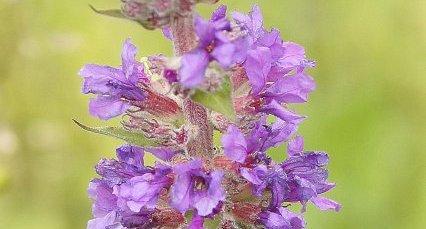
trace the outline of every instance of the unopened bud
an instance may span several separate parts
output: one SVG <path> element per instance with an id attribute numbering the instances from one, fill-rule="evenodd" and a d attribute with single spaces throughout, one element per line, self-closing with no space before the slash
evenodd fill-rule
<path id="1" fill-rule="evenodd" d="M 125 17 L 137 22 L 144 26 L 145 28 L 150 29 L 161 28 L 169 24 L 172 18 L 178 16 L 184 16 L 192 11 L 192 6 L 197 2 L 194 0 L 123 0 L 122 12 Z"/>

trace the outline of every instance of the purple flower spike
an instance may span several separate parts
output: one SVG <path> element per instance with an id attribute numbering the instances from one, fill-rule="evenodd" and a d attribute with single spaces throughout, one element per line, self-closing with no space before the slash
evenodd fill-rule
<path id="1" fill-rule="evenodd" d="M 125 14 L 148 28 L 162 28 L 164 36 L 173 43 L 176 56 L 153 55 L 144 59 L 143 63 L 136 61 L 137 49 L 129 40 L 125 41 L 121 57 L 122 64 L 118 67 L 89 64 L 81 68 L 80 75 L 84 78 L 83 93 L 96 95 L 90 100 L 89 112 L 103 120 L 123 114 L 122 129 L 83 129 L 104 133 L 133 143 L 138 142 L 138 146 L 124 145 L 116 149 L 117 159 L 102 159 L 96 166 L 96 171 L 99 176 L 90 182 L 88 193 L 93 202 L 92 209 L 93 219 L 88 222 L 87 229 L 173 228 L 204 229 L 209 220 L 219 220 L 217 228 L 301 229 L 305 227 L 304 217 L 289 210 L 288 205 L 299 205 L 303 214 L 309 202 L 321 210 L 340 211 L 340 204 L 321 195 L 334 188 L 336 184 L 328 182 L 328 154 L 317 151 L 304 151 L 304 140 L 302 136 L 295 136 L 300 123 L 307 118 L 294 112 L 292 104 L 307 102 L 309 95 L 317 88 L 314 80 L 305 70 L 316 63 L 307 59 L 303 46 L 282 39 L 278 29 L 265 29 L 259 6 L 254 5 L 250 14 L 232 13 L 235 23 L 226 18 L 227 6 L 220 5 L 207 21 L 192 11 L 195 3 L 215 3 L 219 0 L 125 0 Z M 270 148 L 287 146 L 287 159 L 275 162 L 268 152 Z M 156 156 L 153 165 L 144 165 L 145 152 Z M 215 129 L 222 134 L 220 145 L 214 141 Z M 192 220 L 187 220 L 188 214 L 192 215 Z"/>
<path id="2" fill-rule="evenodd" d="M 91 114 L 103 120 L 107 120 L 123 113 L 130 107 L 130 103 L 127 101 L 143 101 L 146 97 L 142 89 L 137 86 L 138 83 L 143 82 L 147 82 L 148 80 L 144 72 L 144 66 L 135 60 L 137 52 L 136 47 L 127 39 L 124 44 L 122 55 L 122 66 L 115 68 L 107 66 L 89 64 L 84 66 L 78 74 L 84 77 L 83 89 L 82 90 L 84 94 L 97 94 L 96 98 L 91 99 L 89 106 L 89 110 Z"/>
<path id="3" fill-rule="evenodd" d="M 280 206 L 277 210 L 273 211 L 269 211 L 263 212 L 259 214 L 259 221 L 268 229 L 300 229 L 305 227 L 305 223 L 303 217 L 294 213 L 285 208 L 281 207 Z"/>

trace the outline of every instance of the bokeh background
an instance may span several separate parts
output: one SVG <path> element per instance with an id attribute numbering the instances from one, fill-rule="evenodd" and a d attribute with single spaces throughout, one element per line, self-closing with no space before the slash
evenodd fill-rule
<path id="1" fill-rule="evenodd" d="M 308 228 L 348 229 L 371 228 L 399 229 L 404 228 L 417 229 L 426 228 L 426 158 L 425 154 L 426 128 L 426 0 L 257 0 L 264 13 L 266 26 L 279 28 L 285 40 L 295 41 L 305 46 L 309 57 L 317 60 L 317 68 L 311 71 L 318 84 L 318 89 L 311 97 L 310 102 L 297 107 L 298 111 L 311 117 L 302 124 L 300 134 L 305 135 L 306 149 L 323 149 L 331 155 L 330 180 L 337 183 L 337 188 L 327 195 L 343 203 L 341 213 L 321 212 L 310 205 L 307 215 Z M 63 1 L 41 0 L 0 0 L 0 228 L 65 229 L 84 228 L 90 216 L 90 202 L 86 196 L 86 188 L 89 180 L 95 176 L 93 166 L 102 157 L 114 157 L 114 149 L 122 142 L 82 131 L 71 122 L 72 117 L 92 125 L 106 125 L 87 114 L 88 97 L 80 94 L 81 79 L 76 75 L 81 66 L 89 62 L 116 65 L 120 64 L 120 49 L 125 38 L 131 37 L 145 56 L 157 53 L 171 54 L 171 46 L 159 31 L 145 31 L 135 23 L 99 16 L 89 10 L 89 3 L 101 8 L 116 8 L 119 4 L 118 0 L 83 0 Z M 249 11 L 254 0 L 224 0 L 231 10 Z M 283 158 L 283 148 L 273 151 L 275 158 Z M 205 16 L 214 7 L 202 6 L 200 10 Z"/>

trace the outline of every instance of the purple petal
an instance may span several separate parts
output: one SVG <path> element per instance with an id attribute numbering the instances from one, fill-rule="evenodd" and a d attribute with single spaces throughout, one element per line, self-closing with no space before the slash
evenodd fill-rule
<path id="1" fill-rule="evenodd" d="M 269 133 L 267 129 L 267 122 L 266 124 L 267 116 L 265 115 L 264 115 L 258 119 L 255 124 L 250 133 L 246 136 L 247 148 L 247 152 L 253 152 L 258 151 L 262 144 L 264 139 L 268 137 Z"/>
<path id="2" fill-rule="evenodd" d="M 251 13 L 250 11 L 250 16 L 252 19 L 252 29 L 253 31 L 257 31 L 261 29 L 262 29 L 263 25 L 263 17 L 260 8 L 256 3 L 255 6 L 254 4 Z"/>
<path id="3" fill-rule="evenodd" d="M 226 17 L 227 6 L 225 5 L 221 5 L 213 11 L 212 15 L 210 20 L 212 21 L 216 21 L 222 19 Z"/>
<path id="4" fill-rule="evenodd" d="M 281 207 L 276 210 L 275 212 L 269 211 L 263 212 L 259 214 L 259 221 L 268 229 L 300 229 L 305 227 L 305 223 L 303 217 L 294 213 L 285 208 Z"/>
<path id="5" fill-rule="evenodd" d="M 242 177 L 243 177 L 248 181 L 255 185 L 259 185 L 263 183 L 265 178 L 267 174 L 267 167 L 263 165 L 259 165 L 253 169 L 243 168 L 240 169 L 240 173 Z"/>
<path id="6" fill-rule="evenodd" d="M 312 78 L 308 75 L 304 73 L 299 73 L 292 76 L 279 78 L 280 79 L 267 89 L 264 95 L 265 97 L 270 99 L 274 99 L 281 102 L 290 103 L 299 103 L 306 102 L 309 94 L 314 91 L 316 87 L 315 83 Z"/>
<path id="7" fill-rule="evenodd" d="M 120 98 L 107 96 L 99 96 L 91 99 L 89 105 L 89 110 L 90 114 L 102 120 L 107 120 L 120 115 L 124 113 L 130 106 L 129 104 L 121 100 Z"/>
<path id="8" fill-rule="evenodd" d="M 229 158 L 237 162 L 243 163 L 245 160 L 247 156 L 247 144 L 243 134 L 242 134 L 236 126 L 232 125 L 231 124 L 228 129 L 226 134 L 223 135 L 221 141 L 224 148 L 224 154 Z"/>
<path id="9" fill-rule="evenodd" d="M 179 80 L 184 86 L 189 88 L 193 88 L 199 85 L 203 82 L 206 69 L 209 63 L 209 55 L 205 50 L 201 49 L 198 49 L 186 54 L 182 57 L 182 63 L 179 74 Z"/>
<path id="10" fill-rule="evenodd" d="M 196 170 L 200 169 L 202 165 L 202 161 L 197 159 L 198 160 L 193 160 L 180 164 L 176 165 L 173 170 L 176 174 L 181 174 L 189 172 L 192 170 Z"/>
<path id="11" fill-rule="evenodd" d="M 114 187 L 114 194 L 119 197 L 118 203 L 122 210 L 126 210 L 127 208 L 136 213 L 138 213 L 143 208 L 153 209 L 153 208 L 157 207 L 157 203 L 160 192 L 170 184 L 170 178 L 165 176 L 161 176 L 157 177 L 150 173 L 147 173 L 141 176 L 137 176 L 132 178 L 125 183 L 121 184 Z"/>
<path id="12" fill-rule="evenodd" d="M 172 34 L 170 26 L 167 26 L 163 28 L 162 31 L 162 32 L 164 36 L 165 37 L 169 40 L 172 40 Z"/>
<path id="13" fill-rule="evenodd" d="M 126 145 L 125 145 L 116 149 L 117 158 L 121 161 L 131 165 L 133 165 L 140 168 L 144 166 L 144 149 L 136 146 Z"/>
<path id="14" fill-rule="evenodd" d="M 185 212 L 190 208 L 192 203 L 191 198 L 193 185 L 191 177 L 189 174 L 182 174 L 177 177 L 177 178 L 171 190 L 171 204 L 174 208 L 180 212 L 184 213 Z"/>
<path id="15" fill-rule="evenodd" d="M 302 153 L 304 146 L 304 142 L 303 137 L 299 136 L 297 136 L 297 137 L 289 141 L 288 147 L 287 148 L 287 152 L 289 156 L 294 156 L 299 154 Z"/>
<path id="16" fill-rule="evenodd" d="M 160 160 L 167 161 L 171 160 L 176 154 L 180 153 L 182 152 L 172 150 L 168 148 L 155 148 L 151 147 L 149 148 L 145 148 L 145 150 L 151 153 L 156 157 L 160 159 Z"/>
<path id="17" fill-rule="evenodd" d="M 311 199 L 312 203 L 316 206 L 321 210 L 323 211 L 326 210 L 331 210 L 340 211 L 341 207 L 342 206 L 338 203 L 330 199 L 318 196 Z"/>
<path id="18" fill-rule="evenodd" d="M 249 16 L 243 13 L 239 12 L 233 12 L 232 11 L 231 16 L 237 23 L 242 24 L 246 24 L 250 23 L 250 19 L 251 20 Z"/>
<path id="19" fill-rule="evenodd" d="M 206 20 L 199 16 L 198 15 L 195 19 L 195 23 L 194 27 L 199 39 L 199 47 L 204 48 L 210 45 L 215 38 L 215 34 L 217 31 L 214 26 L 214 23 Z"/>
<path id="20" fill-rule="evenodd" d="M 126 69 L 130 68 L 130 65 L 134 63 L 137 54 L 137 50 L 136 46 L 132 44 L 130 39 L 126 39 L 123 46 L 122 53 L 122 65 L 124 72 L 128 71 Z"/>
<path id="21" fill-rule="evenodd" d="M 241 14 L 243 13 L 233 12 L 231 15 L 237 23 L 241 24 L 246 28 L 250 35 L 253 39 L 257 39 L 263 32 L 263 17 L 261 13 L 260 9 L 258 5 L 254 5 L 249 15 Z"/>
<path id="22" fill-rule="evenodd" d="M 296 133 L 298 126 L 297 124 L 286 122 L 280 119 L 277 119 L 271 126 L 269 135 L 265 141 L 261 150 L 264 151 L 271 147 L 275 147 L 288 140 L 289 137 Z"/>
<path id="23" fill-rule="evenodd" d="M 198 214 L 194 214 L 194 215 L 192 219 L 191 223 L 188 228 L 189 229 L 204 229 L 204 217 L 199 216 Z"/>
<path id="24" fill-rule="evenodd" d="M 301 67 L 306 60 L 305 51 L 303 47 L 295 43 L 289 42 L 284 42 L 283 45 L 284 51 L 285 49 L 284 54 L 282 58 L 280 58 L 279 62 L 279 66 L 283 69 L 283 73 L 285 74 L 293 70 L 296 70 Z"/>
<path id="25" fill-rule="evenodd" d="M 255 95 L 262 91 L 266 84 L 266 78 L 268 74 L 271 69 L 271 53 L 269 48 L 259 47 L 255 50 L 250 50 L 247 55 L 247 58 L 245 64 L 245 68 L 249 79 L 252 85 L 253 90 L 253 94 Z"/>
<path id="26" fill-rule="evenodd" d="M 114 88 L 109 85 L 113 82 L 120 82 L 122 83 L 126 80 L 121 70 L 107 66 L 98 65 L 94 64 L 87 64 L 80 70 L 79 75 L 84 77 L 84 81 L 82 91 L 85 94 L 91 93 L 96 94 L 118 94 Z"/>
<path id="27" fill-rule="evenodd" d="M 282 105 L 277 102 L 274 100 L 260 108 L 259 111 L 264 113 L 273 115 L 283 120 L 283 121 L 297 123 L 304 119 L 305 117 L 299 115 L 289 111 L 282 106 Z"/>
<path id="28" fill-rule="evenodd" d="M 214 48 L 210 55 L 217 61 L 219 62 L 222 67 L 226 69 L 232 64 L 235 62 L 234 59 L 233 59 L 236 48 L 234 44 L 230 43 L 224 43 L 226 44 L 222 44 Z"/>
<path id="29" fill-rule="evenodd" d="M 216 170 L 211 173 L 211 179 L 208 185 L 209 185 L 206 196 L 203 197 L 195 203 L 194 204 L 194 208 L 198 210 L 197 211 L 200 216 L 207 216 L 213 213 L 213 211 L 219 204 L 221 200 L 222 202 L 225 198 L 225 191 L 222 186 L 221 184 L 223 175 L 223 171 L 220 171 Z"/>
<path id="30" fill-rule="evenodd" d="M 298 229 L 306 227 L 305 222 L 302 216 L 294 213 L 290 211 L 286 208 L 280 207 L 278 210 L 282 217 L 290 222 L 291 228 L 292 229 Z"/>
<path id="31" fill-rule="evenodd" d="M 152 172 L 152 170 L 148 168 L 144 167 L 137 167 L 120 161 L 104 159 L 101 159 L 96 166 L 96 171 L 108 184 L 113 185 L 120 184 L 136 176 L 140 176 L 146 173 Z"/>
<path id="32" fill-rule="evenodd" d="M 115 211 L 108 213 L 108 214 L 101 218 L 96 218 L 89 221 L 88 222 L 87 229 L 104 229 L 110 226 L 114 225 L 117 218 L 117 213 Z"/>
<path id="33" fill-rule="evenodd" d="M 285 50 L 283 46 L 283 42 L 280 36 L 280 32 L 276 29 L 272 29 L 272 31 L 270 32 L 266 32 L 260 37 L 256 43 L 257 45 L 266 47 L 270 49 L 272 58 L 275 61 L 282 57 L 285 53 Z"/>
<path id="34" fill-rule="evenodd" d="M 105 182 L 102 181 L 98 179 L 95 179 L 90 182 L 88 190 L 89 196 L 93 201 L 92 209 L 92 213 L 94 217 L 98 218 L 99 217 L 103 217 L 109 213 L 117 209 L 117 202 L 116 204 L 117 199 L 115 195 L 113 195 L 113 191 L 111 187 Z"/>

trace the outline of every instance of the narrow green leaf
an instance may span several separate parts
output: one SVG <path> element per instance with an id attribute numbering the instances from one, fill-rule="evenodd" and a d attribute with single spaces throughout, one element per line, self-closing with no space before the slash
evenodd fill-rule
<path id="1" fill-rule="evenodd" d="M 197 90 L 191 97 L 193 101 L 197 102 L 206 107 L 217 112 L 222 113 L 226 117 L 232 121 L 236 120 L 236 116 L 233 108 L 233 104 L 231 94 L 231 85 L 228 77 L 226 77 L 220 89 L 213 93 L 206 92 L 201 90 Z"/>
<path id="2" fill-rule="evenodd" d="M 103 135 L 109 136 L 126 141 L 127 143 L 139 146 L 154 146 L 154 147 L 159 145 L 158 143 L 152 140 L 148 139 L 140 132 L 136 132 L 127 130 L 121 127 L 88 127 L 73 119 L 73 120 L 78 126 L 87 131 Z"/>
<path id="3" fill-rule="evenodd" d="M 90 5 L 88 6 L 95 12 L 102 15 L 118 18 L 126 19 L 126 18 L 122 13 L 120 9 L 101 10 L 96 9 L 94 6 Z"/>

